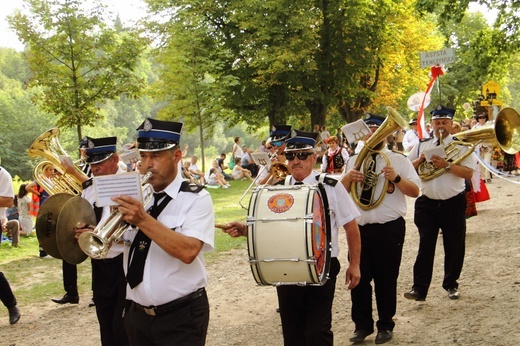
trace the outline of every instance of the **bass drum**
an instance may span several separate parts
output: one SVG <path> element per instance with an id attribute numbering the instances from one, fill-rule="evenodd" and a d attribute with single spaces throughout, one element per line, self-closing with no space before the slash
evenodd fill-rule
<path id="1" fill-rule="evenodd" d="M 331 231 L 328 204 L 324 188 L 321 183 L 314 185 L 298 185 L 292 186 L 276 185 L 272 186 L 266 185 L 256 188 L 252 193 L 248 211 L 247 225 L 248 229 L 248 246 L 249 260 L 254 278 L 259 285 L 323 285 L 328 278 L 331 254 Z"/>

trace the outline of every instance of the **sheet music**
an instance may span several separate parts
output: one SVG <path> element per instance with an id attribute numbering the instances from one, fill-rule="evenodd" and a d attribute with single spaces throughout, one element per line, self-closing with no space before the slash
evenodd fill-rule
<path id="1" fill-rule="evenodd" d="M 99 207 L 118 205 L 110 199 L 112 197 L 122 195 L 126 195 L 134 198 L 142 202 L 142 192 L 139 172 L 135 171 L 125 173 L 110 175 L 94 177 L 93 180 L 96 196 L 96 205 Z"/>
<path id="2" fill-rule="evenodd" d="M 349 144 L 357 143 L 360 140 L 367 135 L 371 133 L 370 129 L 362 119 L 358 120 L 342 127 L 342 131 L 345 135 Z"/>
<path id="3" fill-rule="evenodd" d="M 267 171 L 270 167 L 271 163 L 268 153 L 264 152 L 255 152 L 251 155 L 253 160 L 257 165 L 266 166 Z"/>

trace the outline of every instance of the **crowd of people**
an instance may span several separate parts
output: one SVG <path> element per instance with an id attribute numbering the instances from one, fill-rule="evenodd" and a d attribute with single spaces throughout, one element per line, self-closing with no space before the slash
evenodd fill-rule
<path id="1" fill-rule="evenodd" d="M 274 125 L 267 138 L 256 151 L 241 144 L 241 138 L 236 136 L 230 158 L 224 153 L 213 161 L 206 173 L 200 170 L 197 155 L 187 156 L 188 147 L 180 148 L 183 123 L 146 119 L 137 130 L 137 142 L 133 145 L 139 154 L 137 160 L 122 162 L 116 149 L 117 137 L 86 138 L 80 144 L 84 157 L 83 174 L 63 161 L 64 171 L 82 182 L 82 196 L 90 203 L 98 223 L 116 210 L 128 225 L 120 241 L 110 245 L 104 259 L 91 259 L 93 302 L 98 317 L 101 345 L 185 344 L 204 345 L 209 319 L 209 304 L 205 289 L 209 279 L 203 254 L 214 249 L 215 219 L 210 195 L 204 187 L 229 188 L 232 180 L 247 179 L 258 184 L 281 185 L 292 188 L 320 183 L 326 195 L 331 234 L 329 271 L 325 283 L 317 285 L 288 283 L 276 286 L 284 345 L 333 345 L 332 305 L 342 265 L 338 259 L 340 245 L 338 232 L 346 231 L 348 263 L 344 263 L 345 282 L 351 293 L 351 316 L 355 326 L 350 342 L 361 343 L 376 330 L 375 344 L 383 344 L 393 339 L 397 303 L 397 284 L 405 235 L 406 196 L 415 198 L 414 221 L 419 233 L 420 241 L 410 290 L 404 293 L 405 298 L 416 301 L 425 301 L 432 280 L 433 262 L 437 237 L 442 232 L 445 257 L 443 286 L 450 300 L 460 298 L 458 280 L 461 274 L 464 260 L 467 208 L 467 185 L 478 171 L 476 157 L 471 152 L 461 161 L 455 162 L 436 151 L 436 147 L 454 142 L 457 126 L 452 109 L 440 105 L 431 112 L 431 128 L 421 140 L 417 135 L 417 119 L 411 119 L 409 131 L 397 130 L 376 144 L 369 140 L 384 122 L 384 117 L 372 114 L 364 121 L 371 131 L 361 142 L 372 145 L 368 150 L 348 144 L 341 129 L 331 135 L 326 127 L 315 127 L 312 133 L 293 129 L 288 125 Z M 149 182 L 155 191 L 148 210 L 140 200 L 124 195 L 113 195 L 114 206 L 98 204 L 93 178 L 108 175 L 117 175 L 129 170 L 138 170 L 140 174 L 151 173 Z M 21 185 L 18 195 L 18 229 L 7 231 L 15 247 L 21 235 L 32 235 L 34 225 L 31 213 L 50 196 L 37 182 Z M 79 302 L 76 265 L 63 261 L 64 297 L 52 300 L 59 304 L 75 304 Z M 0 273 L 0 292 L 3 304 L 8 308 L 11 325 L 21 317 L 16 301 L 4 276 Z M 0 216 L 15 202 L 9 174 L 0 167 Z M 248 225 L 241 219 L 219 226 L 232 237 L 248 236 Z M 94 225 L 76 224 L 76 240 L 95 230 Z M 425 179 L 419 167 L 427 167 L 440 173 L 432 179 Z M 52 178 L 56 168 L 48 166 L 42 172 Z M 373 289 L 375 294 L 378 319 L 373 318 Z M 360 157 L 369 165 L 357 165 Z M 462 155 L 469 149 L 460 146 Z"/>

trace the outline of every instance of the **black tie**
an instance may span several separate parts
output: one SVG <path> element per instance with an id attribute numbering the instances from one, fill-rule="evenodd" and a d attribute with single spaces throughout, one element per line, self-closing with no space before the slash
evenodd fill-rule
<path id="1" fill-rule="evenodd" d="M 436 146 L 439 146 L 440 145 L 440 141 L 439 138 L 436 142 Z"/>
<path id="2" fill-rule="evenodd" d="M 139 229 L 134 239 L 130 248 L 128 261 L 129 262 L 126 279 L 132 289 L 142 282 L 145 264 L 151 241 L 149 237 Z M 152 217 L 157 218 L 162 211 L 171 200 L 172 198 L 162 191 L 161 193 L 154 194 L 154 203 L 149 212 Z M 158 204 L 161 199 L 163 200 L 158 206 Z"/>
<path id="3" fill-rule="evenodd" d="M 94 206 L 94 210 L 97 223 L 99 223 L 101 219 L 103 210 L 103 207 L 98 207 L 95 203 Z"/>
<path id="4" fill-rule="evenodd" d="M 363 183 L 363 188 L 361 192 L 360 201 L 363 205 L 370 205 L 372 198 L 372 194 L 374 186 L 370 185 L 365 190 L 365 187 Z M 373 166 L 369 171 L 375 172 L 376 170 L 376 161 L 377 153 L 375 153 L 371 155 L 373 162 Z M 368 178 L 367 173 L 369 172 L 364 172 L 365 176 L 365 180 L 366 179 Z M 373 174 L 372 172 L 371 175 Z"/>
<path id="5" fill-rule="evenodd" d="M 293 184 L 296 185 L 302 185 L 305 184 L 301 181 L 297 181 Z"/>

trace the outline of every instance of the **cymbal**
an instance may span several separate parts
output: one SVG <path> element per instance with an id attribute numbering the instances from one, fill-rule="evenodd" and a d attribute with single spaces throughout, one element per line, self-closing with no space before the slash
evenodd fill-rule
<path id="1" fill-rule="evenodd" d="M 88 257 L 81 249 L 75 237 L 77 223 L 83 223 L 93 225 L 97 223 L 95 214 L 92 206 L 84 197 L 77 196 L 70 199 L 64 204 L 59 216 L 56 229 L 58 248 L 64 260 L 72 264 L 78 264 L 82 262 Z"/>
<path id="2" fill-rule="evenodd" d="M 56 226 L 59 214 L 64 204 L 70 199 L 75 196 L 65 193 L 61 193 L 49 197 L 42 205 L 39 210 L 36 220 L 36 234 L 41 247 L 51 256 L 55 258 L 62 259 L 62 256 L 58 248 L 56 237 Z"/>

